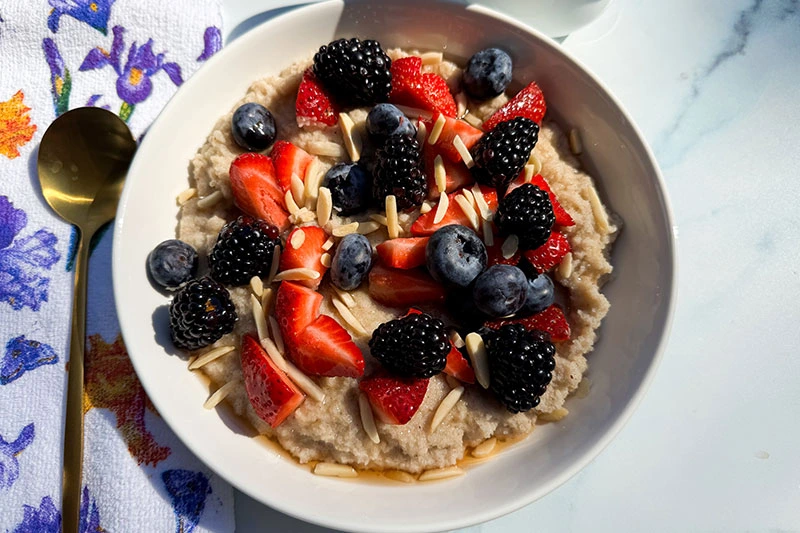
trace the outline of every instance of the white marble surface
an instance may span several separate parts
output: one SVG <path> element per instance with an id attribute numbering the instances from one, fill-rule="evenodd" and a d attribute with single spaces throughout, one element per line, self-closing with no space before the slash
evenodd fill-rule
<path id="1" fill-rule="evenodd" d="M 671 339 L 663 363 L 645 400 L 612 445 L 572 480 L 546 497 L 510 515 L 462 532 L 743 531 L 800 531 L 800 305 L 800 207 L 800 102 L 800 0 L 615 0 L 600 19 L 566 38 L 562 44 L 606 82 L 639 124 L 662 165 L 677 222 L 679 262 L 679 298 Z M 237 532 L 325 532 L 322 528 L 298 522 L 237 493 Z M 233 21 L 245 11 L 236 1 L 226 0 L 226 16 Z M 265 10 L 278 2 L 258 0 Z"/>

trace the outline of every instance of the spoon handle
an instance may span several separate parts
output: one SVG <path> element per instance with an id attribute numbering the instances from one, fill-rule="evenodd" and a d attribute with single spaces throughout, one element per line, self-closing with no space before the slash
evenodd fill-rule
<path id="1" fill-rule="evenodd" d="M 83 408 L 84 380 L 84 366 L 87 278 L 90 234 L 85 234 L 81 229 L 75 263 L 75 274 L 71 334 L 66 403 L 66 416 L 64 434 L 64 452 L 62 494 L 62 533 L 78 533 L 82 486 L 83 432 L 84 415 Z"/>

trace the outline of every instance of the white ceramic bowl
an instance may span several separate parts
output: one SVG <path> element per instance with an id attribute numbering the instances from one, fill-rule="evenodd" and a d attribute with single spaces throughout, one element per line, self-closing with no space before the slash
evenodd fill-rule
<path id="1" fill-rule="evenodd" d="M 120 324 L 135 369 L 160 414 L 189 448 L 214 471 L 255 499 L 298 518 L 338 529 L 358 531 L 414 532 L 453 529 L 495 518 L 536 500 L 569 479 L 601 451 L 617 433 L 640 400 L 654 372 L 667 335 L 674 300 L 675 263 L 670 210 L 655 159 L 631 119 L 602 83 L 548 38 L 512 20 L 481 8 L 448 3 L 393 2 L 344 4 L 336 1 L 307 6 L 269 21 L 229 45 L 185 83 L 147 133 L 129 173 L 116 222 L 113 265 L 114 287 Z M 596 176 L 601 193 L 609 206 L 625 220 L 625 228 L 613 250 L 614 278 L 605 288 L 612 307 L 601 329 L 602 337 L 590 359 L 591 392 L 587 398 L 569 400 L 570 415 L 561 422 L 541 427 L 529 438 L 457 479 L 409 486 L 317 477 L 249 436 L 237 420 L 218 410 L 209 411 L 201 407 L 208 394 L 207 385 L 187 370 L 185 361 L 169 355 L 166 310 L 168 299 L 151 288 L 145 273 L 146 256 L 159 241 L 174 237 L 177 193 L 186 188 L 188 161 L 205 140 L 218 117 L 230 109 L 255 79 L 278 71 L 337 37 L 354 35 L 379 39 L 384 46 L 442 50 L 449 56 L 462 60 L 489 44 L 503 47 L 515 58 L 514 76 L 519 82 L 537 79 L 547 98 L 549 116 L 581 131 L 585 150 L 582 163 Z"/>

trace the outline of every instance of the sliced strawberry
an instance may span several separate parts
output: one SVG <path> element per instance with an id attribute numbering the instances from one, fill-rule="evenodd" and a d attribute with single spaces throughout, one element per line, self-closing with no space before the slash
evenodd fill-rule
<path id="1" fill-rule="evenodd" d="M 451 350 L 447 357 L 447 362 L 443 372 L 463 382 L 471 384 L 475 383 L 475 375 L 473 370 L 466 359 L 463 354 L 451 341 Z"/>
<path id="2" fill-rule="evenodd" d="M 287 238 L 285 249 L 281 253 L 279 267 L 279 271 L 300 268 L 308 268 L 316 271 L 321 275 L 313 280 L 303 280 L 295 282 L 313 289 L 318 288 L 328 268 L 321 263 L 322 255 L 327 252 L 322 248 L 328 237 L 324 230 L 317 226 L 295 227 Z M 304 236 L 298 249 L 294 248 L 293 239 L 298 232 L 303 232 Z"/>
<path id="3" fill-rule="evenodd" d="M 442 220 L 437 224 L 433 223 L 436 213 L 436 209 L 433 209 L 427 213 L 420 215 L 411 227 L 411 233 L 416 236 L 429 236 L 442 227 L 452 224 L 457 224 L 469 226 L 469 220 L 459 205 L 454 199 L 461 191 L 448 194 L 449 200 L 448 208 Z M 495 189 L 481 184 L 480 188 L 483 193 L 484 198 L 489 207 L 492 211 L 496 210 L 498 205 L 497 194 Z"/>
<path id="4" fill-rule="evenodd" d="M 278 140 L 274 145 L 270 153 L 275 169 L 276 177 L 281 188 L 284 193 L 291 188 L 292 175 L 296 175 L 302 180 L 304 180 L 306 170 L 309 164 L 313 161 L 314 157 L 290 142 L 283 140 Z"/>
<path id="5" fill-rule="evenodd" d="M 231 187 L 236 206 L 245 213 L 264 220 L 277 227 L 282 231 L 286 230 L 290 225 L 288 212 L 284 208 L 283 192 L 277 182 L 274 165 L 271 158 L 257 153 L 244 153 L 237 157 L 231 164 L 229 172 Z"/>
<path id="6" fill-rule="evenodd" d="M 357 378 L 362 377 L 365 363 L 362 352 L 353 341 L 349 333 L 334 319 L 326 315 L 321 315 L 309 325 L 302 330 L 301 338 L 287 345 L 287 354 L 300 370 L 307 374 L 331 377 L 348 377 Z"/>
<path id="7" fill-rule="evenodd" d="M 527 250 L 522 252 L 524 256 L 539 273 L 546 272 L 559 264 L 567 253 L 571 251 L 571 247 L 566 237 L 558 231 L 553 231 L 546 243 L 534 250 Z"/>
<path id="8" fill-rule="evenodd" d="M 389 97 L 389 101 L 396 104 L 405 105 L 434 112 L 440 112 L 446 116 L 455 117 L 457 113 L 457 106 L 445 80 L 437 74 L 421 72 L 422 62 L 420 57 L 410 56 L 393 61 L 391 66 L 392 82 L 392 87 Z"/>
<path id="9" fill-rule="evenodd" d="M 574 220 L 558 201 L 556 196 L 543 176 L 538 174 L 532 177 L 531 183 L 537 186 L 544 191 L 547 192 L 552 205 L 555 217 L 555 224 L 562 226 L 571 226 L 575 224 Z M 506 193 L 507 194 L 525 183 L 525 174 L 524 169 L 514 181 L 509 184 Z"/>
<path id="10" fill-rule="evenodd" d="M 249 400 L 257 415 L 273 428 L 281 424 L 303 401 L 305 396 L 290 380 L 283 371 L 277 367 L 254 337 L 250 335 L 245 335 L 242 340 L 241 355 L 242 372 L 247 393 Z"/>
<path id="11" fill-rule="evenodd" d="M 415 304 L 433 302 L 443 302 L 446 296 L 446 292 L 442 285 L 436 282 L 424 271 L 420 269 L 408 270 L 401 270 L 388 268 L 381 265 L 375 265 L 369 273 L 369 293 L 371 297 L 380 303 L 388 306 L 403 307 Z"/>
<path id="12" fill-rule="evenodd" d="M 546 105 L 542 91 L 535 82 L 531 82 L 508 102 L 494 113 L 483 125 L 483 129 L 488 132 L 492 130 L 499 123 L 518 117 L 525 117 L 537 123 L 541 124 L 544 115 L 546 111 Z"/>
<path id="13" fill-rule="evenodd" d="M 376 248 L 377 253 L 383 264 L 392 268 L 405 269 L 415 268 L 424 265 L 426 261 L 426 247 L 429 237 L 414 237 L 410 238 L 398 238 L 385 241 L 379 244 Z"/>
<path id="14" fill-rule="evenodd" d="M 443 156 L 442 160 L 446 176 L 446 192 L 452 192 L 463 187 L 471 186 L 475 181 L 469 169 L 461 162 L 454 163 L 447 158 Z M 430 198 L 437 199 L 440 195 L 435 180 L 435 159 L 439 152 L 438 148 L 426 144 L 423 153 L 423 158 L 429 193 Z"/>
<path id="15" fill-rule="evenodd" d="M 487 246 L 487 256 L 488 254 L 487 268 L 496 264 L 503 264 L 515 266 L 518 265 L 521 259 L 521 255 L 518 249 L 511 258 L 504 258 L 502 251 L 502 247 L 504 240 L 502 237 L 495 235 L 493 246 Z"/>
<path id="16" fill-rule="evenodd" d="M 445 116 L 444 126 L 437 140 L 433 145 L 450 161 L 454 163 L 462 163 L 463 159 L 453 144 L 455 137 L 459 136 L 468 150 L 474 146 L 483 134 L 481 130 L 474 127 L 465 121 Z M 434 113 L 430 120 L 421 120 L 425 124 L 428 132 L 430 132 L 435 122 L 439 117 L 439 113 Z M 432 146 L 426 143 L 425 148 Z"/>
<path id="17" fill-rule="evenodd" d="M 493 320 L 485 323 L 486 326 L 492 329 L 497 329 L 506 324 L 521 324 L 528 330 L 538 330 L 547 332 L 550 336 L 553 342 L 570 340 L 570 327 L 562 310 L 558 305 L 554 304 L 539 313 L 527 317 L 519 318 Z"/>
<path id="18" fill-rule="evenodd" d="M 366 378 L 359 383 L 359 387 L 366 395 L 378 419 L 387 424 L 402 425 L 410 421 L 421 405 L 427 391 L 429 380 L 424 378 L 396 378 L 382 372 Z"/>
<path id="19" fill-rule="evenodd" d="M 313 290 L 291 281 L 282 281 L 278 289 L 275 302 L 275 314 L 283 339 L 287 342 L 293 342 L 303 333 L 305 328 L 315 320 L 320 314 L 320 308 L 323 298 L 321 294 Z"/>
<path id="20" fill-rule="evenodd" d="M 338 112 L 331 99 L 320 82 L 318 81 L 311 68 L 305 71 L 299 87 L 295 106 L 297 123 L 300 128 L 334 126 L 338 119 Z"/>

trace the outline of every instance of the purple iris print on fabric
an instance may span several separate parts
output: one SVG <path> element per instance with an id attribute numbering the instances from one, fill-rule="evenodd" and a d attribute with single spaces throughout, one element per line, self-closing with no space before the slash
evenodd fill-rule
<path id="1" fill-rule="evenodd" d="M 34 424 L 30 423 L 22 429 L 16 439 L 11 442 L 7 442 L 4 437 L 0 434 L 0 489 L 5 489 L 10 488 L 19 477 L 20 468 L 18 458 L 22 451 L 32 443 L 35 435 Z"/>
<path id="2" fill-rule="evenodd" d="M 71 76 L 69 71 L 66 67 L 63 59 L 54 41 L 49 38 L 45 38 L 42 45 L 45 57 L 51 73 L 51 93 L 56 117 L 66 112 L 69 108 L 69 101 L 71 89 Z"/>
<path id="3" fill-rule="evenodd" d="M 124 37 L 125 29 L 121 26 L 116 26 L 112 29 L 113 35 L 113 40 L 110 52 L 100 48 L 94 48 L 87 55 L 80 67 L 80 71 L 92 70 L 111 66 L 117 74 L 116 89 L 117 95 L 124 101 L 120 110 L 120 116 L 125 122 L 129 120 L 135 106 L 148 98 L 152 92 L 153 85 L 150 77 L 163 70 L 176 86 L 180 86 L 183 82 L 180 66 L 176 62 L 165 62 L 165 53 L 155 54 L 153 50 L 153 40 L 149 39 L 144 45 L 140 46 L 135 42 L 130 46 L 124 65 L 122 61 L 122 53 L 125 46 Z"/>
<path id="4" fill-rule="evenodd" d="M 39 509 L 28 505 L 23 505 L 23 520 L 13 529 L 12 533 L 60 533 L 61 527 L 61 517 L 60 513 L 49 496 L 45 496 L 41 501 Z"/>
<path id="5" fill-rule="evenodd" d="M 85 23 L 103 33 L 107 35 L 107 26 L 110 15 L 111 7 L 116 0 L 48 0 L 52 9 L 48 18 L 48 28 L 54 33 L 59 30 L 60 19 L 62 15 L 67 15 Z"/>
<path id="6" fill-rule="evenodd" d="M 34 311 L 38 311 L 42 303 L 47 301 L 50 279 L 43 275 L 43 271 L 48 270 L 61 258 L 55 248 L 58 239 L 49 231 L 42 229 L 27 237 L 19 238 L 19 233 L 27 225 L 27 215 L 23 210 L 14 208 L 6 196 L 0 196 L 0 301 L 6 302 L 15 310 L 20 310 L 24 307 L 28 307 Z"/>
<path id="7" fill-rule="evenodd" d="M 207 497 L 212 491 L 208 478 L 201 472 L 179 469 L 163 471 L 161 476 L 167 491 L 171 498 L 176 520 L 176 533 L 191 533 L 198 524 L 205 507 Z"/>
<path id="8" fill-rule="evenodd" d="M 204 48 L 202 53 L 197 59 L 198 62 L 205 62 L 222 48 L 222 37 L 220 29 L 214 26 L 206 28 L 204 35 Z"/>
<path id="9" fill-rule="evenodd" d="M 51 346 L 34 340 L 28 339 L 23 335 L 9 340 L 6 345 L 4 354 L 0 363 L 0 385 L 6 385 L 18 379 L 26 372 L 44 365 L 56 364 L 59 358 Z"/>
<path id="10" fill-rule="evenodd" d="M 82 499 L 79 514 L 79 533 L 96 533 L 105 531 L 100 525 L 100 516 L 96 501 L 90 494 L 87 487 L 83 488 Z"/>

